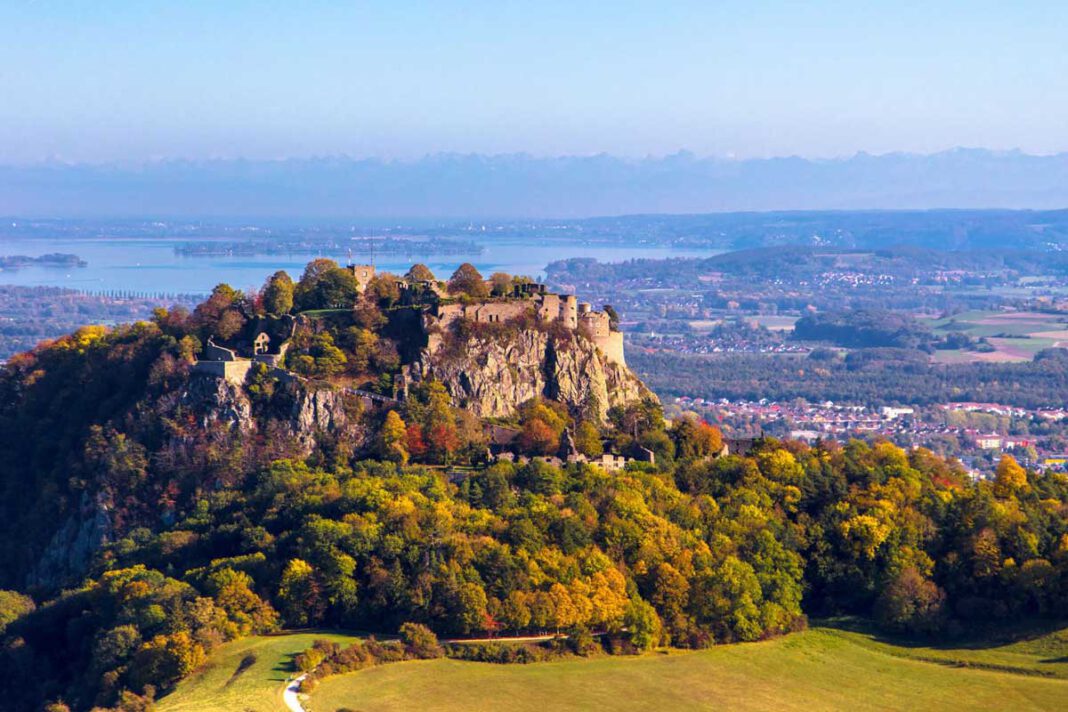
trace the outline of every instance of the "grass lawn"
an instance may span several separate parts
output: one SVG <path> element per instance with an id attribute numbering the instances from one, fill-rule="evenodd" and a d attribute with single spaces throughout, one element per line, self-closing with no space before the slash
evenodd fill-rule
<path id="1" fill-rule="evenodd" d="M 292 660 L 295 655 L 310 646 L 314 640 L 325 638 L 341 643 L 355 641 L 355 636 L 317 633 L 301 633 L 281 636 L 260 636 L 247 638 L 225 645 L 214 653 L 206 666 L 181 682 L 173 693 L 159 700 L 156 706 L 157 712 L 247 712 L 273 712 L 286 709 L 281 694 L 285 682 L 292 674 Z M 255 655 L 256 661 L 246 668 L 241 662 L 251 655 Z"/>
<path id="2" fill-rule="evenodd" d="M 311 712 L 332 712 L 344 708 L 366 712 L 417 709 L 432 712 L 459 710 L 507 710 L 511 712 L 544 712 L 548 710 L 681 710 L 704 709 L 759 710 L 948 710 L 985 709 L 1040 710 L 1065 709 L 1068 704 L 1068 681 L 1054 676 L 1065 674 L 1068 639 L 1061 638 L 983 649 L 940 649 L 899 646 L 863 633 L 818 627 L 807 632 L 765 642 L 717 647 L 706 651 L 655 654 L 634 658 L 599 657 L 587 660 L 508 666 L 443 660 L 410 662 L 383 666 L 324 680 L 312 695 L 308 707 Z M 971 656 L 973 664 L 1004 666 L 1017 673 L 955 666 Z"/>
<path id="3" fill-rule="evenodd" d="M 839 634 L 860 645 L 890 655 L 960 667 L 967 667 L 1068 680 L 1068 628 L 1050 631 L 1039 629 L 1028 631 L 1017 628 L 1015 637 L 999 637 L 993 634 L 943 645 L 886 638 L 863 628 L 853 631 L 839 630 Z"/>

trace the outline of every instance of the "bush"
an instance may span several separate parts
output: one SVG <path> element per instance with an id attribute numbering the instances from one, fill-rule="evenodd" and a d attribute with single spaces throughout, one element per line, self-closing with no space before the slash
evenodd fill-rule
<path id="1" fill-rule="evenodd" d="M 436 635 L 425 625 L 406 621 L 400 628 L 400 635 L 407 654 L 411 657 L 418 659 L 431 659 L 440 657 L 444 654 Z"/>

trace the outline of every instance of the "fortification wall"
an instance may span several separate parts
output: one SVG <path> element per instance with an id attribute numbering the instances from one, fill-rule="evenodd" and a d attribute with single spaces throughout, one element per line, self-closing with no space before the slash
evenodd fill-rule
<path id="1" fill-rule="evenodd" d="M 624 352 L 623 333 L 615 331 L 609 331 L 605 336 L 595 336 L 593 340 L 595 344 L 609 360 L 622 366 L 626 366 Z"/>
<path id="2" fill-rule="evenodd" d="M 521 316 L 529 309 L 529 304 L 524 301 L 509 301 L 505 302 L 490 302 L 469 306 L 465 311 L 465 316 L 477 322 L 490 323 L 497 323 Z"/>
<path id="3" fill-rule="evenodd" d="M 254 362 L 246 360 L 230 361 L 200 360 L 193 367 L 194 372 L 212 376 L 226 381 L 237 386 L 243 385 L 250 370 L 254 366 Z"/>
<path id="4" fill-rule="evenodd" d="M 609 316 L 603 312 L 590 311 L 583 314 L 580 319 L 583 324 L 587 327 L 595 340 L 607 337 L 611 333 L 611 325 Z"/>

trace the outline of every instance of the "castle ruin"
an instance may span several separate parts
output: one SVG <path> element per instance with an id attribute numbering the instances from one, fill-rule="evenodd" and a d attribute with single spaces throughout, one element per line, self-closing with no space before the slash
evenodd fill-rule
<path id="1" fill-rule="evenodd" d="M 601 311 L 594 311 L 589 303 L 579 302 L 574 295 L 560 295 L 548 292 L 544 284 L 517 284 L 511 296 L 471 301 L 434 301 L 423 316 L 424 329 L 428 336 L 428 349 L 432 352 L 440 345 L 442 332 L 446 331 L 456 320 L 465 319 L 478 323 L 501 323 L 533 312 L 538 319 L 546 322 L 561 321 L 568 329 L 585 331 L 596 346 L 609 360 L 621 366 L 625 365 L 622 333 L 612 329 L 609 315 Z"/>

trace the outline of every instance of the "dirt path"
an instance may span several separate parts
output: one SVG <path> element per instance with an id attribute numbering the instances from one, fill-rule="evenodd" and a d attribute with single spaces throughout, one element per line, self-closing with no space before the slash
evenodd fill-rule
<path id="1" fill-rule="evenodd" d="M 307 676 L 303 674 L 286 683 L 283 693 L 283 699 L 290 712 L 306 712 L 299 700 L 298 694 L 303 680 Z"/>

